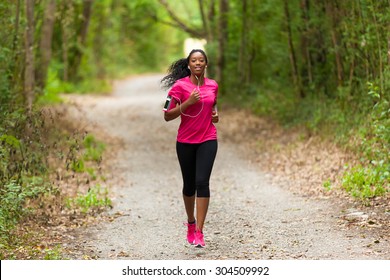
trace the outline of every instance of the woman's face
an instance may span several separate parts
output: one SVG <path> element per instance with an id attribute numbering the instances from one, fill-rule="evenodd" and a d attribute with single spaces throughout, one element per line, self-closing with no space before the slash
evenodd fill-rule
<path id="1" fill-rule="evenodd" d="M 195 52 L 190 56 L 189 61 L 189 66 L 192 74 L 193 73 L 194 75 L 201 76 L 203 73 L 204 75 L 205 68 L 207 64 L 205 56 L 200 52 Z"/>

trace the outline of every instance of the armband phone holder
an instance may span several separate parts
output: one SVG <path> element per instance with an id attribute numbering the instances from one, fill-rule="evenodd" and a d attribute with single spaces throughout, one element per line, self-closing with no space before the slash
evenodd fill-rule
<path id="1" fill-rule="evenodd" d="M 164 108 L 164 111 L 167 111 L 169 109 L 172 98 L 172 97 L 168 95 L 165 102 L 164 106 L 163 110 Z"/>

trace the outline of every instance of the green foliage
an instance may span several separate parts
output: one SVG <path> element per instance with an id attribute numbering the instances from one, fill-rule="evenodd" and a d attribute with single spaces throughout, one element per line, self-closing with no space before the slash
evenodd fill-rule
<path id="1" fill-rule="evenodd" d="M 34 107 L 31 113 L 26 109 L 25 84 L 25 33 L 27 29 L 26 12 L 24 1 L 1 1 L 0 7 L 0 94 L 0 232 L 2 241 L 10 237 L 11 228 L 28 212 L 25 207 L 27 201 L 49 191 L 48 167 L 49 154 L 59 143 L 51 143 L 52 131 L 46 124 L 52 119 L 37 110 L 38 106 L 62 102 L 59 94 L 78 92 L 106 93 L 111 91 L 113 79 L 124 77 L 129 74 L 160 70 L 162 66 L 166 67 L 172 58 L 181 52 L 183 32 L 158 23 L 155 15 L 160 14 L 159 4 L 154 1 L 140 0 L 129 1 L 121 0 L 110 0 L 94 1 L 85 40 L 81 43 L 81 34 L 83 19 L 83 9 L 88 1 L 57 1 L 50 63 L 45 88 L 40 88 L 37 84 L 34 93 Z M 90 135 L 79 141 L 77 136 L 73 135 L 65 140 L 67 152 L 59 151 L 58 156 L 65 160 L 68 170 L 76 172 L 87 172 L 93 181 L 98 176 L 91 161 L 100 163 L 105 146 Z M 40 73 L 40 60 L 43 50 L 39 46 L 39 41 L 47 35 L 43 33 L 43 17 L 48 1 L 35 1 L 34 6 L 34 62 L 32 66 L 36 75 Z M 56 252 L 48 251 L 46 259 L 57 259 Z M 91 201 L 98 195 L 93 191 L 87 196 Z M 45 178 L 38 184 L 36 178 Z M 80 64 L 75 63 L 80 54 Z"/>
<path id="2" fill-rule="evenodd" d="M 19 140 L 13 136 L 11 135 L 7 135 L 5 134 L 0 137 L 0 141 L 8 145 L 12 148 L 19 149 L 21 145 Z"/>
<path id="3" fill-rule="evenodd" d="M 42 260 L 64 260 L 64 257 L 62 255 L 63 251 L 60 245 L 58 245 L 51 247 L 45 246 L 42 242 L 43 235 L 47 235 L 47 232 L 41 232 L 31 231 L 24 229 L 22 232 L 18 231 L 18 234 L 13 234 L 7 239 L 9 239 L 8 243 L 0 243 L 0 259 L 5 260 L 19 260 L 23 259 Z"/>
<path id="4" fill-rule="evenodd" d="M 82 213 L 86 213 L 92 210 L 97 210 L 103 207 L 112 207 L 112 203 L 108 195 L 108 189 L 103 189 L 98 185 L 94 187 L 89 189 L 86 194 L 80 194 L 75 198 L 69 198 L 66 203 L 67 208 L 80 208 Z"/>
<path id="5" fill-rule="evenodd" d="M 86 168 L 86 171 L 89 175 L 91 179 L 92 180 L 96 180 L 97 178 L 96 170 L 93 168 Z M 101 178 L 104 180 L 106 179 Z"/>
<path id="6" fill-rule="evenodd" d="M 58 70 L 57 71 L 56 68 L 55 63 L 53 62 L 51 67 L 49 67 L 46 84 L 46 86 L 42 93 L 38 98 L 37 103 L 42 105 L 49 104 L 55 104 L 60 103 L 63 101 L 60 97 L 59 94 L 63 93 L 72 92 L 73 87 L 71 84 L 61 81 L 61 80 L 58 76 Z M 57 69 L 59 67 L 57 64 Z"/>
<path id="7" fill-rule="evenodd" d="M 56 139 L 53 135 L 51 128 L 46 126 L 49 117 L 42 112 L 33 112 L 31 118 L 27 118 L 22 111 L 4 114 L 6 118 L 1 119 L 0 134 L 0 234 L 1 244 L 5 245 L 10 237 L 10 233 L 19 220 L 27 214 L 34 213 L 29 211 L 25 206 L 27 201 L 36 199 L 41 195 L 53 191 L 47 176 L 48 166 L 47 160 L 50 154 L 56 151 L 55 146 L 66 144 L 64 148 L 67 152 L 58 154 L 59 157 L 65 160 L 69 168 L 75 172 L 88 172 L 92 180 L 96 179 L 96 173 L 92 167 L 85 164 L 91 161 L 95 161 L 100 163 L 104 149 L 104 144 L 96 140 L 94 136 L 89 134 L 80 140 L 76 135 L 68 136 L 67 142 L 64 138 L 64 143 L 58 143 Z"/>
<path id="8" fill-rule="evenodd" d="M 330 179 L 329 179 L 323 183 L 323 186 L 325 190 L 330 191 L 332 188 L 332 184 Z"/>
<path id="9" fill-rule="evenodd" d="M 81 173 L 83 172 L 87 172 L 93 177 L 97 177 L 94 173 L 93 169 L 87 167 L 85 162 L 92 161 L 99 163 L 101 162 L 103 153 L 105 149 L 105 144 L 99 141 L 91 134 L 87 134 L 80 144 L 78 139 L 70 139 L 68 143 L 69 143 L 70 150 L 68 155 L 67 162 L 68 167 L 75 172 Z M 82 153 L 79 152 L 82 151 Z"/>
<path id="10" fill-rule="evenodd" d="M 361 122 L 361 126 L 352 130 L 356 138 L 356 148 L 361 156 L 361 165 L 354 168 L 345 174 L 343 180 L 343 186 L 347 191 L 351 192 L 353 196 L 361 198 L 368 198 L 381 195 L 389 191 L 390 181 L 390 115 L 389 96 L 381 96 L 378 86 L 373 83 L 368 83 L 368 94 L 369 100 L 368 104 L 375 104 L 367 114 L 365 119 Z"/>
<path id="11" fill-rule="evenodd" d="M 13 180 L 19 184 L 24 176 L 33 176 L 41 174 L 46 171 L 45 160 L 47 153 L 46 145 L 42 138 L 45 134 L 45 130 L 43 122 L 43 115 L 39 112 L 33 113 L 31 119 L 26 117 L 23 110 L 8 113 L 3 115 L 4 117 L 0 122 L 0 185 L 5 184 Z"/>
<path id="12" fill-rule="evenodd" d="M 361 165 L 345 173 L 343 186 L 357 197 L 371 197 L 387 191 L 389 183 L 390 120 L 389 111 L 390 71 L 387 61 L 388 42 L 389 2 L 365 0 L 327 1 L 287 1 L 290 18 L 285 15 L 284 1 L 251 1 L 229 0 L 227 40 L 223 53 L 225 62 L 220 83 L 221 95 L 225 101 L 231 99 L 234 103 L 249 106 L 258 114 L 276 119 L 286 126 L 304 126 L 308 131 L 330 137 L 339 143 L 347 145 L 361 157 Z M 76 92 L 103 93 L 111 91 L 111 80 L 130 74 L 164 70 L 175 59 L 182 56 L 182 42 L 186 35 L 184 31 L 160 23 L 170 21 L 168 14 L 157 1 L 143 0 L 108 0 L 94 1 L 84 43 L 81 40 L 84 5 L 89 1 L 57 1 L 51 59 L 45 88 L 36 88 L 36 104 L 61 103 L 60 94 Z M 3 232 L 7 231 L 23 213 L 23 200 L 35 195 L 27 178 L 46 177 L 48 145 L 45 137 L 51 134 L 45 130 L 45 117 L 34 111 L 30 116 L 25 107 L 24 84 L 24 33 L 27 29 L 24 4 L 17 11 L 19 1 L 1 1 L 0 6 L 0 132 L 0 200 L 4 202 Z M 63 155 L 68 169 L 77 172 L 88 172 L 91 178 L 96 178 L 96 171 L 88 165 L 90 161 L 101 162 L 104 145 L 88 134 L 82 141 L 75 137 L 68 139 L 69 151 Z M 219 50 L 218 23 L 219 1 L 204 1 L 212 33 L 207 46 L 211 61 L 210 74 L 215 65 Z M 174 10 L 193 27 L 203 26 L 196 1 L 169 1 Z M 43 31 L 43 15 L 48 1 L 35 1 L 34 71 L 39 72 L 39 58 L 42 50 L 37 47 Z M 292 52 L 289 48 L 287 36 L 291 34 L 297 73 L 293 73 L 291 65 Z M 294 78 L 299 80 L 303 95 L 297 94 Z M 85 196 L 94 197 L 98 194 L 93 191 Z M 304 2 L 309 3 L 309 9 L 303 7 Z M 15 208 L 9 203 L 15 198 Z M 324 188 L 331 187 L 326 181 Z"/>
<path id="13" fill-rule="evenodd" d="M 12 42 L 18 38 L 14 28 L 15 20 L 11 15 L 14 11 L 16 5 L 9 3 L 1 3 L 0 6 L 0 27 L 1 25 L 0 34 L 1 41 L 0 46 L 0 123 L 1 125 L 2 113 L 9 111 L 9 106 L 15 99 L 13 92 L 16 86 L 12 83 L 17 81 L 15 75 L 17 73 L 15 68 L 20 58 L 16 58 L 15 52 L 20 50 L 19 48 L 15 49 L 16 45 L 15 47 Z"/>
<path id="14" fill-rule="evenodd" d="M 159 4 L 152 1 L 139 0 L 129 1 L 119 1 L 98 1 L 94 3 L 94 13 L 92 14 L 86 46 L 83 50 L 83 58 L 80 67 L 79 73 L 80 78 L 75 89 L 78 92 L 109 92 L 111 88 L 110 79 L 116 78 L 131 74 L 136 74 L 145 72 L 158 71 L 163 67 L 165 68 L 170 62 L 170 57 L 174 54 L 179 53 L 177 47 L 180 43 L 177 37 L 184 32 L 159 24 L 155 19 L 160 15 Z"/>
<path id="15" fill-rule="evenodd" d="M 29 199 L 33 199 L 49 191 L 51 188 L 49 184 L 45 183 L 44 179 L 40 177 L 34 177 L 30 178 L 26 178 L 22 184 L 18 184 L 16 181 L 12 181 L 4 185 L 0 190 L 0 244 L 5 244 L 4 240 L 8 237 L 9 232 L 13 229 L 21 217 L 28 213 L 29 213 L 30 209 L 25 209 L 25 202 Z"/>
<path id="16" fill-rule="evenodd" d="M 260 1 L 247 1 L 245 7 L 243 1 L 231 0 L 230 4 L 228 34 L 229 38 L 225 55 L 227 64 L 223 71 L 223 101 L 249 107 L 257 114 L 278 120 L 285 126 L 301 126 L 311 134 L 318 134 L 347 147 L 361 158 L 361 166 L 345 174 L 345 187 L 350 190 L 360 188 L 366 197 L 383 194 L 382 189 L 386 190 L 389 184 L 388 173 L 389 169 L 390 133 L 390 70 L 387 60 L 388 43 L 389 3 L 385 1 L 319 1 L 314 6 L 314 1 Z M 219 44 L 210 44 L 215 54 Z M 324 182 L 324 188 L 330 187 L 329 182 Z M 290 38 L 293 50 L 288 42 Z M 286 8 L 289 14 L 287 18 Z"/>
<path id="17" fill-rule="evenodd" d="M 369 159 L 370 158 L 379 161 L 389 161 L 390 155 L 390 96 L 381 96 L 379 92 L 379 87 L 374 85 L 373 83 L 368 83 L 368 94 L 370 97 L 370 101 L 375 104 L 370 111 L 362 129 L 360 129 L 361 146 L 363 154 Z"/>
<path id="18" fill-rule="evenodd" d="M 44 255 L 43 259 L 46 260 L 63 260 L 64 258 L 62 256 L 62 251 L 60 246 L 56 246 L 55 248 L 47 249 L 44 250 Z"/>
<path id="19" fill-rule="evenodd" d="M 345 174 L 343 178 L 342 187 L 353 196 L 357 198 L 364 199 L 371 198 L 376 196 L 380 196 L 384 194 L 390 190 L 388 188 L 390 180 L 390 171 L 389 166 L 380 165 L 376 167 L 365 167 L 359 166 L 355 167 L 350 171 Z M 383 184 L 387 182 L 387 185 Z"/>
<path id="20" fill-rule="evenodd" d="M 71 164 L 71 168 L 74 172 L 81 173 L 85 171 L 85 163 L 83 159 L 74 159 Z"/>
<path id="21" fill-rule="evenodd" d="M 11 100 L 11 91 L 10 89 L 11 87 L 9 79 L 9 73 L 10 69 L 8 68 L 7 70 L 7 65 L 8 67 L 10 62 L 9 62 L 7 58 L 9 55 L 9 49 L 0 46 L 0 115 L 6 111 L 6 106 Z"/>
<path id="22" fill-rule="evenodd" d="M 101 142 L 96 140 L 94 136 L 91 134 L 89 134 L 84 137 L 83 143 L 85 148 L 84 159 L 88 161 L 91 161 L 100 162 L 102 158 L 102 155 L 105 149 L 105 144 Z"/>

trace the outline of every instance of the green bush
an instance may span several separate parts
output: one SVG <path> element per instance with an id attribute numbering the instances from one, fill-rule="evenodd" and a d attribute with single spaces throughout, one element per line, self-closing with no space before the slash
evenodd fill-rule
<path id="1" fill-rule="evenodd" d="M 380 96 L 379 87 L 372 83 L 368 83 L 368 93 L 367 104 L 375 104 L 366 112 L 366 117 L 359 127 L 351 130 L 353 136 L 358 139 L 355 144 L 359 153 L 361 164 L 346 173 L 343 179 L 343 187 L 355 197 L 363 198 L 369 198 L 382 195 L 389 191 L 390 181 L 390 109 L 388 96 Z"/>
<path id="2" fill-rule="evenodd" d="M 15 226 L 21 217 L 32 210 L 25 208 L 25 203 L 28 199 L 37 198 L 38 196 L 47 192 L 51 189 L 50 185 L 45 183 L 44 182 L 43 178 L 37 177 L 30 178 L 25 178 L 24 183 L 19 185 L 16 181 L 12 181 L 0 188 L 0 239 L 2 240 L 6 239 L 9 233 Z M 5 244 L 2 241 L 1 244 Z"/>
<path id="3" fill-rule="evenodd" d="M 96 138 L 91 134 L 87 134 L 89 135 L 86 135 L 83 141 L 83 142 L 85 148 L 84 159 L 88 161 L 89 160 L 91 161 L 100 162 L 102 158 L 102 155 L 105 149 L 105 145 L 101 142 L 96 140 Z"/>
<path id="4" fill-rule="evenodd" d="M 76 198 L 71 198 L 67 199 L 66 206 L 69 208 L 80 208 L 82 213 L 87 213 L 88 211 L 98 209 L 102 207 L 111 207 L 112 203 L 108 196 L 108 189 L 103 189 L 98 185 L 94 187 L 87 190 L 87 194 L 81 194 L 80 192 Z"/>
<path id="5" fill-rule="evenodd" d="M 342 187 L 354 197 L 362 199 L 372 198 L 378 196 L 382 195 L 389 191 L 386 187 L 385 182 L 389 183 L 390 174 L 389 171 L 389 166 L 368 167 L 358 166 L 353 168 L 344 175 L 342 182 Z"/>

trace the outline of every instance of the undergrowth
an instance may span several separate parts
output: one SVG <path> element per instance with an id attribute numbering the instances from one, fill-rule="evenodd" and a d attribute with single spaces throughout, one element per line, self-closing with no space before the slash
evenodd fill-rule
<path id="1" fill-rule="evenodd" d="M 28 232 L 18 231 L 19 222 L 30 219 L 40 219 L 39 215 L 45 214 L 47 210 L 52 211 L 55 206 L 61 209 L 62 205 L 54 206 L 44 202 L 49 197 L 64 197 L 72 194 L 64 193 L 59 186 L 60 181 L 76 178 L 75 185 L 80 185 L 80 180 L 86 178 L 86 184 L 97 179 L 100 170 L 99 166 L 106 146 L 91 134 L 78 131 L 71 126 L 63 128 L 63 122 L 58 122 L 58 117 L 49 110 L 34 111 L 30 116 L 21 110 L 12 112 L 1 112 L 0 127 L 0 258 L 17 258 L 21 256 L 46 259 L 60 259 L 60 249 L 47 247 L 43 250 L 36 251 L 28 242 L 29 238 L 25 238 Z M 65 206 L 67 201 L 72 201 L 76 203 L 67 204 L 75 210 L 81 209 L 86 215 L 89 209 L 109 207 L 111 203 L 108 197 L 108 189 L 103 190 L 99 187 L 94 187 L 85 195 L 71 196 L 66 199 L 57 200 Z M 57 175 L 59 182 L 52 179 L 57 170 L 64 170 L 62 175 Z M 20 249 L 18 255 L 11 252 Z"/>
<path id="2" fill-rule="evenodd" d="M 112 207 L 112 203 L 108 195 L 108 190 L 105 188 L 101 188 L 100 184 L 90 188 L 89 188 L 85 194 L 80 193 L 74 198 L 68 198 L 66 201 L 66 206 L 70 209 L 80 208 L 82 213 L 86 213 L 89 211 L 99 210 L 101 208 Z"/>
<path id="3" fill-rule="evenodd" d="M 281 94 L 270 92 L 261 88 L 246 89 L 245 94 L 238 94 L 222 97 L 223 102 L 234 104 L 240 104 L 244 107 L 249 107 L 255 114 L 276 120 L 285 127 L 300 127 L 309 135 L 318 135 L 337 144 L 356 156 L 359 164 L 344 167 L 345 171 L 341 187 L 353 196 L 366 202 L 370 198 L 386 195 L 390 190 L 390 97 L 388 93 L 380 91 L 376 83 L 372 82 L 359 90 L 366 93 L 352 95 L 350 88 L 339 88 L 335 96 L 329 97 L 320 93 L 309 95 L 299 100 L 290 92 Z M 325 189 L 330 190 L 333 182 L 327 180 L 324 184 Z"/>
<path id="4" fill-rule="evenodd" d="M 374 104 L 364 120 L 360 124 L 360 126 L 355 126 L 351 131 L 351 137 L 355 136 L 354 150 L 357 150 L 360 157 L 361 164 L 346 172 L 343 178 L 342 186 L 353 196 L 364 200 L 370 198 L 383 195 L 390 191 L 390 115 L 389 96 L 380 96 L 378 87 L 371 83 L 368 84 L 370 101 Z"/>

